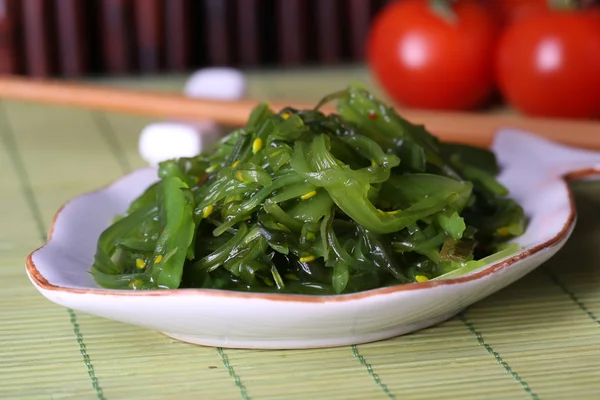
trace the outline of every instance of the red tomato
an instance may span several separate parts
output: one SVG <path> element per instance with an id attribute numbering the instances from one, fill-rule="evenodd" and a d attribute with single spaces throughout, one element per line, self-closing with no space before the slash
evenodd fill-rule
<path id="1" fill-rule="evenodd" d="M 493 21 L 483 6 L 473 1 L 459 1 L 452 5 L 456 20 L 451 22 L 431 10 L 429 2 L 422 0 L 394 1 L 383 9 L 373 22 L 367 43 L 367 61 L 376 78 L 390 96 L 397 102 L 406 106 L 420 108 L 466 110 L 474 108 L 486 101 L 494 89 L 493 78 L 493 54 L 497 36 Z"/>
<path id="2" fill-rule="evenodd" d="M 532 15 L 548 10 L 549 0 L 484 0 L 484 4 L 494 17 L 501 27 L 505 27 L 515 22 Z"/>
<path id="3" fill-rule="evenodd" d="M 501 93 L 508 102 L 525 113 L 533 115 L 580 118 L 592 118 L 600 116 L 600 15 L 596 10 L 586 12 L 546 12 L 521 21 L 509 27 L 500 40 L 497 53 L 496 74 Z"/>

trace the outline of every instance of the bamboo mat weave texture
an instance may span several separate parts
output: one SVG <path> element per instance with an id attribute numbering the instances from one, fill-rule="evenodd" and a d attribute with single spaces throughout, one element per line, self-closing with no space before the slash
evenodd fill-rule
<path id="1" fill-rule="evenodd" d="M 5 101 L 0 103 L 0 261 L 0 399 L 246 399 L 263 400 L 286 399 L 598 399 L 600 394 L 600 183 L 584 182 L 573 184 L 580 217 L 574 236 L 558 255 L 522 280 L 467 309 L 462 315 L 420 332 L 376 343 L 330 349 L 287 351 L 236 350 L 202 347 L 178 342 L 156 332 L 67 310 L 44 299 L 29 282 L 24 271 L 24 257 L 44 241 L 47 227 L 57 209 L 70 198 L 95 189 L 144 164 L 137 152 L 137 136 L 150 119 L 82 110 Z M 293 97 L 311 100 L 352 80 L 367 81 L 363 72 L 350 69 L 308 73 L 254 73 L 250 75 L 250 94 L 260 97 Z M 145 80 L 110 82 L 169 90 L 179 89 L 182 81 L 177 78 Z"/>

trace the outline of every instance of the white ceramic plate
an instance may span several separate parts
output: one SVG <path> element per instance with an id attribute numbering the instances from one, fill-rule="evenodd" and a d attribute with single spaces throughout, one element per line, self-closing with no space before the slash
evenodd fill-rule
<path id="1" fill-rule="evenodd" d="M 516 241 L 524 248 L 519 254 L 484 267 L 460 278 L 395 286 L 347 295 L 319 296 L 243 293 L 230 291 L 190 289 L 144 291 L 121 291 L 98 288 L 88 271 L 92 263 L 98 237 L 115 215 L 124 212 L 131 201 L 156 179 L 155 168 L 137 170 L 105 188 L 76 198 L 59 210 L 54 219 L 47 243 L 27 258 L 27 272 L 32 283 L 48 299 L 63 306 L 98 316 L 154 329 L 179 340 L 211 346 L 254 348 L 302 348 L 347 345 L 379 340 L 411 332 L 440 322 L 456 314 L 469 305 L 497 291 L 524 276 L 556 253 L 567 240 L 573 229 L 576 215 L 566 178 L 578 178 L 600 173 L 600 153 L 566 148 L 522 132 L 503 130 L 497 134 L 493 147 L 502 168 L 501 180 L 530 217 L 530 223 L 525 234 Z"/>

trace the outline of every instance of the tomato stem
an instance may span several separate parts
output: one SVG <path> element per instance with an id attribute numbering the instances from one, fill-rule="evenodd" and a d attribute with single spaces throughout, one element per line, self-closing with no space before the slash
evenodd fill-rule
<path id="1" fill-rule="evenodd" d="M 457 19 L 456 15 L 453 10 L 451 4 L 454 0 L 429 0 L 429 4 L 432 11 L 434 13 L 449 23 L 452 24 L 456 23 Z"/>
<path id="2" fill-rule="evenodd" d="M 551 10 L 566 11 L 576 10 L 581 8 L 581 3 L 587 2 L 584 0 L 548 0 L 548 5 Z"/>

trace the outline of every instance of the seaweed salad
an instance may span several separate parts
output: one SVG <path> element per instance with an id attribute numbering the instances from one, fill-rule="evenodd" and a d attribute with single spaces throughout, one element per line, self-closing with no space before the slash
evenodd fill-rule
<path id="1" fill-rule="evenodd" d="M 256 106 L 244 127 L 233 131 L 210 149 L 195 157 L 169 160 L 158 164 L 158 180 L 150 186 L 100 235 L 91 272 L 99 287 L 140 290 L 147 289 L 204 288 L 242 291 L 328 295 L 357 292 L 391 285 L 408 284 L 461 275 L 516 250 L 509 240 L 523 233 L 527 222 L 522 208 L 508 196 L 508 191 L 495 179 L 500 171 L 492 151 L 458 144 L 442 143 L 422 126 L 408 122 L 362 87 L 353 86 L 325 97 L 314 109 L 271 109 L 267 103 Z M 327 115 L 318 110 L 327 102 L 336 102 L 338 112 Z"/>

